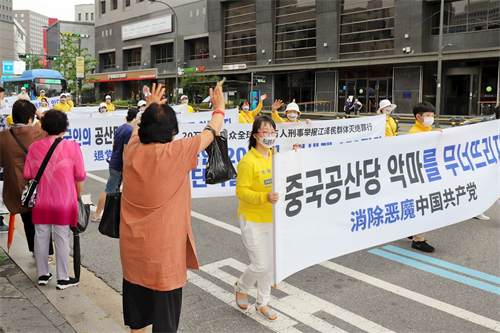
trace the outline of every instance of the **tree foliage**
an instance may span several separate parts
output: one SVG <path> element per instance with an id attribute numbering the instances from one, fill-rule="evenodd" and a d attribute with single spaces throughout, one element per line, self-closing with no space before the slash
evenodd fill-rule
<path id="1" fill-rule="evenodd" d="M 31 69 L 43 69 L 43 64 L 40 64 L 39 61 L 42 60 L 41 58 L 35 55 L 31 55 L 30 58 L 30 59 L 21 58 L 20 60 L 26 62 L 26 70 L 29 70 L 30 68 L 30 63 L 31 65 Z"/>
<path id="2" fill-rule="evenodd" d="M 92 59 L 92 55 L 86 52 L 89 48 L 79 48 L 81 41 L 81 37 L 69 36 L 64 36 L 63 41 L 62 39 L 57 61 L 53 61 L 57 64 L 52 69 L 59 71 L 64 78 L 68 81 L 68 86 L 71 91 L 75 91 L 77 79 L 76 74 L 76 57 L 80 56 L 84 58 L 85 61 L 84 66 L 84 71 L 86 75 L 85 81 L 97 81 L 96 79 L 88 76 L 87 74 L 92 73 L 98 63 L 96 60 Z"/>
<path id="3" fill-rule="evenodd" d="M 203 99 L 209 95 L 209 87 L 215 87 L 216 82 L 221 79 L 217 76 L 204 76 L 189 72 L 184 74 L 181 78 L 180 84 L 183 89 L 183 94 L 187 95 L 190 101 L 198 103 L 202 101 L 195 100 L 197 95 L 199 100 L 199 98 Z"/>

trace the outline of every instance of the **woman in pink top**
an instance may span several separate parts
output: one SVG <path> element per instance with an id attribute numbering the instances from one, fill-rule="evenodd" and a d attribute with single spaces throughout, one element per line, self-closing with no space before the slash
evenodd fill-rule
<path id="1" fill-rule="evenodd" d="M 32 217 L 35 228 L 35 255 L 37 271 L 39 278 L 39 285 L 46 285 L 53 276 L 49 273 L 47 260 L 50 235 L 53 229 L 56 252 L 57 282 L 57 289 L 64 289 L 78 284 L 78 280 L 68 277 L 70 245 L 70 226 L 76 226 L 78 213 L 77 201 L 81 194 L 86 176 L 82 153 L 78 143 L 66 140 L 62 140 L 56 147 L 44 171 L 37 189 L 37 200 L 32 212 Z M 34 179 L 46 155 L 56 139 L 61 138 L 66 131 L 69 124 L 66 113 L 50 110 L 43 115 L 42 129 L 49 134 L 48 138 L 35 142 L 31 145 L 26 158 L 24 173 L 26 179 Z"/>

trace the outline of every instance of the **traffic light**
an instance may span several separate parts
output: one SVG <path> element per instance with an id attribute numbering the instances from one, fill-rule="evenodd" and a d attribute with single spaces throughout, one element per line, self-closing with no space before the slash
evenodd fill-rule
<path id="1" fill-rule="evenodd" d="M 19 54 L 19 58 L 22 59 L 30 59 L 31 57 L 31 55 L 29 54 Z"/>
<path id="2" fill-rule="evenodd" d="M 46 59 L 49 60 L 57 61 L 58 59 L 58 57 L 56 56 L 46 56 Z"/>

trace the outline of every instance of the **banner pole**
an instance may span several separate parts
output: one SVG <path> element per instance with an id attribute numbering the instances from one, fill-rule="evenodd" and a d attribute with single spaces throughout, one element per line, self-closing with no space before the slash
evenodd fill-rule
<path id="1" fill-rule="evenodd" d="M 279 290 L 279 284 L 277 280 L 277 230 L 276 215 L 278 211 L 277 206 L 279 202 L 273 205 L 273 262 L 274 284 L 274 288 Z M 271 155 L 272 161 L 272 191 L 276 193 L 276 165 L 277 165 L 275 156 L 276 157 L 278 153 L 276 147 L 271 148 L 272 156 Z"/>

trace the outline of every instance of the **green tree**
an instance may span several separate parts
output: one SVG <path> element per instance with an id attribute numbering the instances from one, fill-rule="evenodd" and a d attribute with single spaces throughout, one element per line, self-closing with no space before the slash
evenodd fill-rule
<path id="1" fill-rule="evenodd" d="M 183 93 L 189 97 L 192 102 L 195 102 L 193 98 L 195 96 L 200 96 L 204 98 L 209 95 L 209 87 L 215 87 L 216 82 L 221 79 L 217 76 L 205 76 L 190 72 L 186 72 L 181 78 L 180 84 L 183 89 Z"/>
<path id="2" fill-rule="evenodd" d="M 92 73 L 98 63 L 96 60 L 92 59 L 92 55 L 86 52 L 88 48 L 79 48 L 81 41 L 81 37 L 73 36 L 63 36 L 63 40 L 62 40 L 57 61 L 53 60 L 56 65 L 52 69 L 59 71 L 64 78 L 68 81 L 68 86 L 71 91 L 75 91 L 77 79 L 76 74 L 76 57 L 80 56 L 83 57 L 85 61 L 84 66 L 84 70 L 85 74 Z M 98 81 L 98 80 L 87 75 L 84 81 Z"/>
<path id="3" fill-rule="evenodd" d="M 41 58 L 35 55 L 30 55 L 30 59 L 21 58 L 22 61 L 26 62 L 26 70 L 29 70 L 30 68 L 30 63 L 31 65 L 31 69 L 43 69 L 43 64 L 41 64 L 38 62 L 42 59 Z"/>

